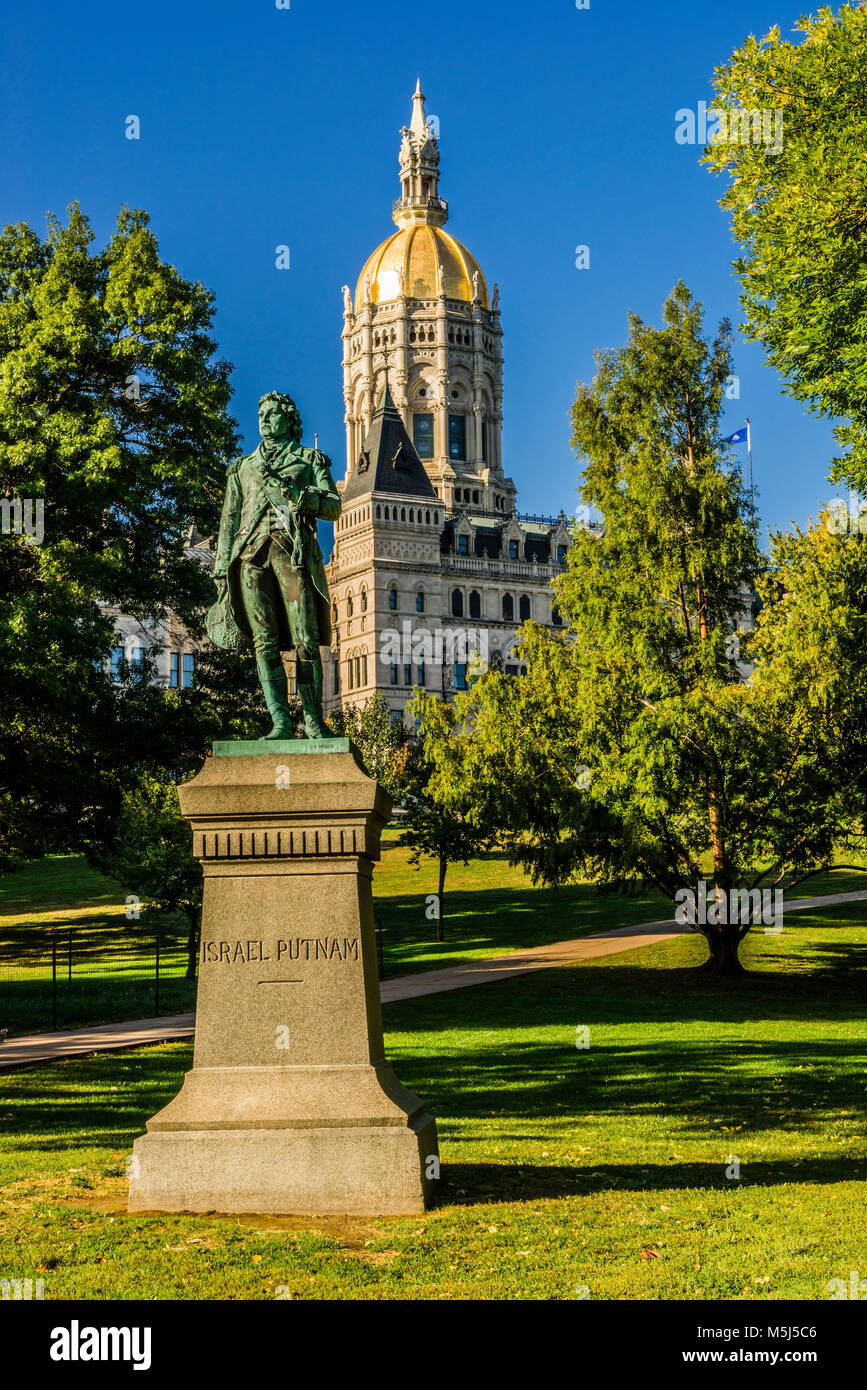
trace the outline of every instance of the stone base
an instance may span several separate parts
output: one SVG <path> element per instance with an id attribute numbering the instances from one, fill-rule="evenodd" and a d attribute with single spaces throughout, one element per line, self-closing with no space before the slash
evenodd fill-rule
<path id="1" fill-rule="evenodd" d="M 420 1099 L 399 1083 L 385 1057 L 371 890 L 372 868 L 392 803 L 360 765 L 348 740 L 219 742 L 196 778 L 178 788 L 181 809 L 192 825 L 194 852 L 203 864 L 204 886 L 194 1060 L 178 1094 L 146 1124 L 148 1132 L 134 1143 L 128 1210 L 303 1215 L 417 1215 L 425 1210 L 439 1178 L 436 1124 Z"/>
<path id="2" fill-rule="evenodd" d="M 424 1211 L 437 1184 L 428 1174 L 428 1159 L 437 1155 L 436 1125 L 433 1117 L 424 1112 L 407 1126 L 365 1125 L 259 1130 L 216 1130 L 153 1132 L 135 1140 L 129 1211 L 260 1213 L 280 1215 L 417 1215 Z"/>
<path id="3" fill-rule="evenodd" d="M 436 1124 L 417 1097 L 397 1081 L 388 1062 L 377 1065 L 193 1069 L 186 1077 L 179 1095 L 148 1122 L 148 1133 L 135 1141 L 128 1210 L 203 1211 L 285 1214 L 403 1215 L 422 1213 L 435 1191 L 439 1172 Z"/>

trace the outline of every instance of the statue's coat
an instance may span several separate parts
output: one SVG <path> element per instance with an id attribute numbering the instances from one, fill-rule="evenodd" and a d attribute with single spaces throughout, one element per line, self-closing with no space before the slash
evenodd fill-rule
<path id="1" fill-rule="evenodd" d="M 241 560 L 249 546 L 253 552 L 268 534 L 283 531 L 280 508 L 290 508 L 293 502 L 292 485 L 299 492 L 313 492 L 317 510 L 297 514 L 301 532 L 301 563 L 314 588 L 319 644 L 331 644 L 331 614 L 323 560 L 316 534 L 316 519 L 335 520 L 341 513 L 341 501 L 330 472 L 330 461 L 323 452 L 291 443 L 282 449 L 276 462 L 267 460 L 261 445 L 252 453 L 230 464 L 219 530 L 214 578 L 227 580 L 225 598 L 210 609 L 206 619 L 208 634 L 217 646 L 236 648 L 253 641 L 239 584 Z M 292 644 L 287 621 L 282 613 L 278 639 L 280 650 L 290 650 Z"/>

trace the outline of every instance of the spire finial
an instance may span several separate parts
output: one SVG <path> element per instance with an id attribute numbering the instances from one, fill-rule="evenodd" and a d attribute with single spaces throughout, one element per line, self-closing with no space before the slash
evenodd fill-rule
<path id="1" fill-rule="evenodd" d="M 413 96 L 413 111 L 409 129 L 412 135 L 423 136 L 427 134 L 427 121 L 425 109 L 425 96 L 421 89 L 420 76 Z"/>
<path id="2" fill-rule="evenodd" d="M 412 98 L 413 106 L 410 127 L 403 127 L 399 159 L 402 197 L 394 204 L 393 217 L 398 226 L 422 223 L 434 226 L 442 226 L 448 218 L 448 204 L 439 195 L 439 154 L 436 118 L 432 118 L 433 130 L 426 115 L 425 100 L 419 75 Z"/>

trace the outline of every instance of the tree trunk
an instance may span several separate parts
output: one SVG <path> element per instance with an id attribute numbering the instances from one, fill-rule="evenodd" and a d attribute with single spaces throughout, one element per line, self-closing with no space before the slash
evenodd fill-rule
<path id="1" fill-rule="evenodd" d="M 436 939 L 438 943 L 444 941 L 444 931 L 443 927 L 444 913 L 443 907 L 444 901 L 444 890 L 447 867 L 447 860 L 441 856 L 439 860 L 438 897 L 437 934 Z"/>
<path id="2" fill-rule="evenodd" d="M 748 973 L 739 960 L 739 935 L 737 925 L 720 926 L 719 928 L 709 927 L 703 932 L 707 941 L 710 953 L 708 958 L 700 968 L 701 972 L 717 978 L 742 976 Z"/>
<path id="3" fill-rule="evenodd" d="M 185 979 L 192 982 L 196 977 L 200 913 L 188 919 L 189 925 L 187 944 L 187 965 Z"/>

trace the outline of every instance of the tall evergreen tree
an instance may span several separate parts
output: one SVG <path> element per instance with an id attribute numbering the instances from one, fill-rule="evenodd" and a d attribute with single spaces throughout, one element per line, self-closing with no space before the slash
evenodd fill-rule
<path id="1" fill-rule="evenodd" d="M 632 314 L 627 346 L 600 355 L 594 383 L 579 386 L 572 414 L 574 444 L 583 460 L 582 499 L 603 514 L 603 532 L 577 529 L 567 572 L 554 585 L 569 630 L 561 636 L 530 623 L 523 630 L 524 679 L 490 672 L 458 701 L 458 723 L 426 718 L 438 797 L 480 824 L 502 824 L 512 853 L 541 881 L 557 882 L 582 873 L 608 889 L 650 883 L 671 899 L 707 878 L 710 898 L 777 883 L 814 863 L 804 834 L 821 821 L 826 851 L 835 838 L 833 808 L 820 806 L 805 784 L 798 720 L 774 720 L 745 676 L 740 645 L 761 563 L 741 475 L 727 460 L 720 437 L 720 415 L 731 364 L 729 326 L 724 323 L 712 343 L 703 338 L 701 309 L 680 283 L 666 302 L 662 328 L 649 327 Z M 738 949 L 756 914 L 750 909 L 744 922 L 715 906 L 698 926 L 708 941 L 707 971 L 717 976 L 742 973 Z"/>

